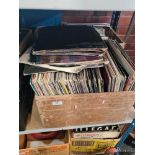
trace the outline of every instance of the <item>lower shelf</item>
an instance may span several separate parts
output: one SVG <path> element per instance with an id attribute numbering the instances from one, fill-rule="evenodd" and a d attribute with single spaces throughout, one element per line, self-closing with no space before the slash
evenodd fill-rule
<path id="1" fill-rule="evenodd" d="M 76 128 L 82 128 L 94 126 L 102 126 L 107 125 L 122 124 L 131 123 L 134 117 L 134 92 L 116 92 L 112 93 L 106 93 L 90 94 L 86 94 L 80 95 L 80 102 L 79 99 L 79 95 L 66 96 L 52 97 L 39 97 L 35 98 L 32 110 L 32 113 L 28 121 L 28 123 L 25 131 L 20 132 L 20 134 L 24 134 L 44 132 L 62 130 L 64 130 Z M 47 127 L 43 126 L 41 120 L 44 116 L 41 114 L 48 114 L 48 116 L 50 121 Z M 63 103 L 62 107 L 57 105 L 58 106 L 52 105 L 53 101 L 60 101 L 58 100 L 62 100 L 64 104 Z M 42 105 L 46 105 L 44 106 L 42 108 Z M 39 110 L 38 112 L 38 108 L 39 106 Z M 65 125 L 62 123 L 66 123 Z"/>

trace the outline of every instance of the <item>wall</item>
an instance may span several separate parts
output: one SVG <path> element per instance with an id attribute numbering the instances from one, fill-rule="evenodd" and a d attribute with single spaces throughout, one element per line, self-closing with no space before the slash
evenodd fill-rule
<path id="1" fill-rule="evenodd" d="M 131 18 L 133 14 L 133 12 L 121 12 L 120 18 L 118 24 L 117 31 L 116 31 L 122 40 L 124 40 L 125 35 L 127 31 L 129 23 L 130 23 Z M 135 61 L 135 26 L 134 26 L 129 36 L 128 35 L 128 39 L 126 43 L 126 48 L 125 48 L 128 53 L 133 60 Z"/>

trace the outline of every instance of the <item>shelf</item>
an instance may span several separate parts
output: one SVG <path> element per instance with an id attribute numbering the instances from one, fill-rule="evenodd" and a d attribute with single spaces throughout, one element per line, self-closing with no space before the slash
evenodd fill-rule
<path id="1" fill-rule="evenodd" d="M 77 128 L 83 128 L 97 126 L 111 125 L 122 124 L 131 123 L 132 121 L 132 119 L 125 120 L 125 121 L 109 123 L 101 124 L 87 125 L 73 126 L 69 127 L 57 128 L 44 128 L 42 125 L 39 114 L 38 113 L 36 106 L 34 106 L 33 109 L 32 114 L 34 115 L 30 116 L 30 117 L 28 121 L 28 123 L 25 131 L 20 131 L 19 134 L 29 134 L 34 133 L 47 132 L 52 131 L 65 130 Z"/>
<path id="2" fill-rule="evenodd" d="M 52 127 L 53 125 L 53 128 L 49 128 L 52 126 L 45 128 L 44 128 L 41 122 L 39 113 L 36 104 L 35 99 L 33 104 L 32 113 L 29 120 L 25 131 L 20 132 L 20 134 L 24 134 L 35 133 L 52 131 L 63 130 L 71 129 L 76 128 L 82 128 L 94 126 L 100 126 L 109 125 L 122 124 L 131 123 L 133 118 L 134 118 L 134 109 L 132 105 L 133 103 L 134 105 L 134 92 L 117 92 L 113 93 L 108 93 L 82 95 L 85 96 L 82 101 L 87 100 L 88 100 L 88 104 L 89 102 L 91 106 L 87 105 L 86 101 L 80 103 L 79 101 L 75 102 L 75 101 L 72 104 L 71 108 L 72 110 L 75 105 L 73 104 L 79 104 L 76 106 L 80 108 L 70 111 L 66 109 L 67 113 L 64 112 L 63 107 L 59 108 L 62 112 L 59 113 L 57 107 L 53 110 L 58 112 L 58 114 L 54 113 L 53 112 L 54 117 Z M 66 115 L 70 117 L 72 115 L 71 119 L 73 123 L 74 121 L 73 125 L 61 127 L 59 126 L 62 124 L 61 121 L 65 122 L 64 121 Z M 67 95 L 66 97 L 68 101 L 66 103 L 64 98 L 64 105 L 66 108 L 66 105 L 71 106 L 69 105 L 70 101 Z M 83 109 L 83 114 L 79 115 L 78 116 L 80 110 L 81 112 L 80 104 L 84 104 Z M 92 122 L 88 124 L 87 121 L 89 118 L 86 117 L 89 112 L 90 119 Z M 92 116 L 96 115 L 96 111 L 98 111 L 99 116 L 101 116 L 97 118 Z M 74 99 L 73 100 L 74 96 L 78 101 L 77 96 L 79 95 L 73 95 L 71 100 L 73 101 Z M 99 108 L 95 109 L 93 108 L 97 103 Z M 59 119 L 59 122 L 57 122 L 56 115 L 62 119 Z M 48 103 L 45 103 L 44 98 L 44 96 L 42 100 L 47 106 L 48 108 Z M 103 101 L 103 97 L 105 102 L 103 102 L 105 103 L 100 105 L 101 101 Z M 63 97 L 59 96 L 61 97 L 56 97 L 58 100 Z M 92 95 L 90 100 L 87 99 L 91 96 L 88 95 Z M 47 100 L 49 101 L 51 105 L 51 99 Z M 82 120 L 79 126 L 79 120 Z M 90 101 L 93 101 L 96 100 L 96 103 Z M 93 97 L 97 96 L 97 98 L 96 99 Z M 111 97 L 111 99 L 110 100 L 107 98 Z M 122 106 L 121 110 L 118 110 Z M 55 100 L 55 97 L 52 98 Z M 50 112 L 50 107 L 49 109 Z M 106 112 L 108 111 L 109 113 Z"/>
<path id="3" fill-rule="evenodd" d="M 85 10 L 102 11 L 134 11 L 135 9 L 135 0 L 19 0 L 19 8 L 22 9 L 38 9 L 55 10 Z"/>

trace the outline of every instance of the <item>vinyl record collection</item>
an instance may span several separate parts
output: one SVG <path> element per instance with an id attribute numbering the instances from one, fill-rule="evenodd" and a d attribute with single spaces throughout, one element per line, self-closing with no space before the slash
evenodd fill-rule
<path id="1" fill-rule="evenodd" d="M 103 41 L 100 35 L 93 27 L 89 26 L 57 26 L 55 27 L 49 27 L 41 28 L 36 31 L 36 40 L 33 46 L 27 53 L 28 58 L 24 63 L 28 65 L 25 68 L 26 74 L 32 74 L 31 77 L 30 83 L 36 95 L 40 96 L 63 95 L 68 94 L 95 93 L 134 90 L 135 83 L 134 70 L 134 65 L 133 63 L 125 51 L 119 44 L 117 41 L 109 39 Z M 21 61 L 26 60 L 22 58 Z"/>
<path id="2" fill-rule="evenodd" d="M 75 74 L 63 72 L 57 72 L 41 73 L 32 75 L 31 80 L 31 84 L 37 95 L 46 95 L 44 96 L 55 95 L 73 94 L 84 93 L 95 93 L 103 92 L 104 90 L 104 81 L 101 75 L 100 69 L 98 68 L 95 68 L 91 69 L 85 69 L 80 72 L 81 73 Z"/>

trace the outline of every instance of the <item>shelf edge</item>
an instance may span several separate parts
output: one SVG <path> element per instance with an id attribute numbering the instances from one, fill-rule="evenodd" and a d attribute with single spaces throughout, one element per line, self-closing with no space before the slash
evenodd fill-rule
<path id="1" fill-rule="evenodd" d="M 25 134 L 37 133 L 44 132 L 54 131 L 63 130 L 67 130 L 77 128 L 84 128 L 88 127 L 101 126 L 114 125 L 125 124 L 130 123 L 133 121 L 131 120 L 127 120 L 125 121 L 118 122 L 116 123 L 117 122 L 112 123 L 100 124 L 90 125 L 86 125 L 72 126 L 65 127 L 59 128 L 48 128 L 34 129 L 22 131 L 19 132 L 20 135 Z"/>

